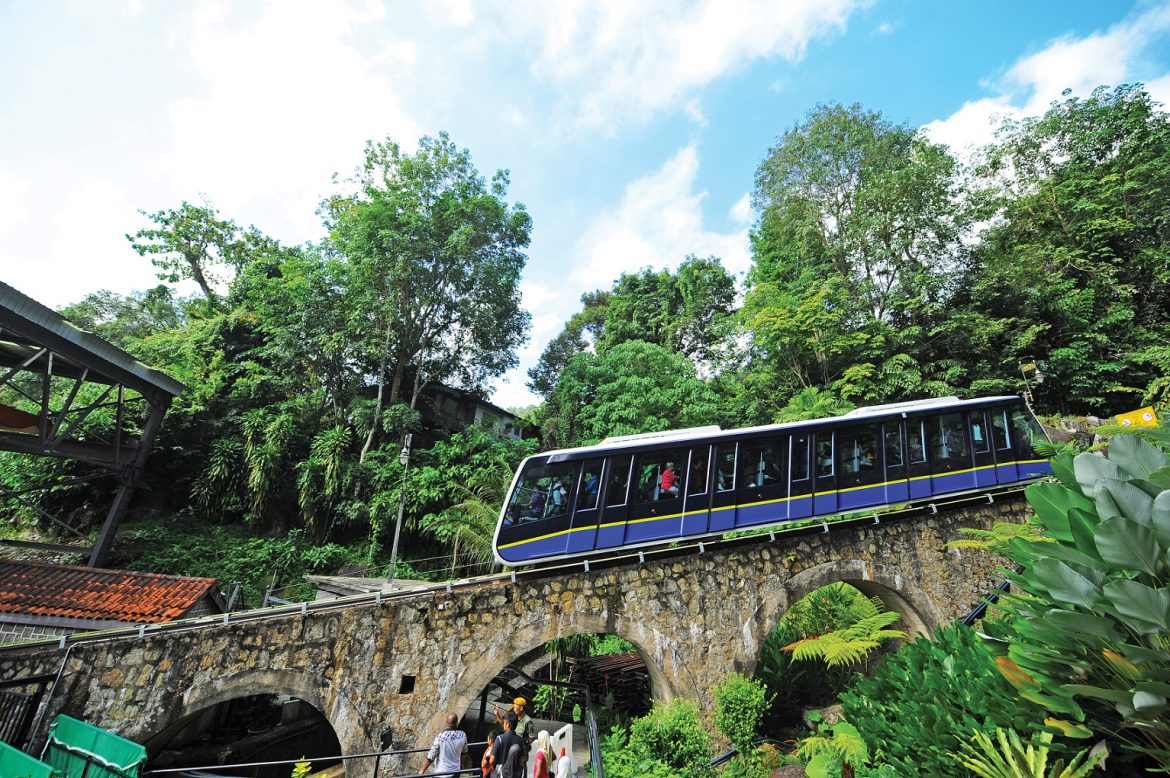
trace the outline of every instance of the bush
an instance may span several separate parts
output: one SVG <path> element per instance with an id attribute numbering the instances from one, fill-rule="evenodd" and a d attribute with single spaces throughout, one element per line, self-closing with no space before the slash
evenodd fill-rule
<path id="1" fill-rule="evenodd" d="M 709 771 L 708 765 L 711 757 L 710 736 L 702 724 L 698 705 L 693 701 L 676 698 L 667 704 L 657 703 L 648 715 L 636 720 L 632 725 L 629 744 L 631 750 L 656 758 L 675 770 L 677 774 L 686 778 L 706 775 Z"/>
<path id="2" fill-rule="evenodd" d="M 1044 720 L 1044 712 L 1034 704 L 1022 699 L 996 668 L 995 656 L 973 629 L 960 625 L 949 625 L 936 630 L 932 640 L 922 636 L 905 645 L 876 667 L 871 678 L 860 678 L 851 689 L 840 696 L 845 718 L 861 733 L 875 759 L 893 766 L 902 776 L 931 776 L 955 774 L 956 764 L 952 754 L 977 731 L 993 734 L 997 725 L 1023 732 L 1031 730 L 1033 722 Z"/>
<path id="3" fill-rule="evenodd" d="M 750 680 L 738 673 L 733 673 L 726 676 L 713 688 L 716 705 L 715 724 L 744 758 L 752 753 L 752 740 L 758 729 L 769 703 L 766 686 L 758 680 Z"/>

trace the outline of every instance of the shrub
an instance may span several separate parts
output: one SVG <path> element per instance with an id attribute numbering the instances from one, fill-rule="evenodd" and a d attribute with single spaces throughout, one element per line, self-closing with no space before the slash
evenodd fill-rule
<path id="1" fill-rule="evenodd" d="M 630 738 L 630 748 L 660 760 L 682 776 L 702 776 L 708 773 L 708 764 L 711 757 L 710 736 L 702 724 L 698 705 L 693 701 L 676 698 L 670 702 L 655 704 L 650 713 L 634 722 L 631 727 Z"/>
<path id="2" fill-rule="evenodd" d="M 861 678 L 840 698 L 845 718 L 860 731 L 875 758 L 894 767 L 901 776 L 931 776 L 955 774 L 956 768 L 952 753 L 976 731 L 993 734 L 997 725 L 1013 728 L 1021 732 L 1030 731 L 1031 723 L 1044 717 L 1037 705 L 1022 699 L 997 670 L 993 652 L 973 630 L 958 624 L 937 629 L 932 640 L 922 636 L 907 644 L 878 664 L 870 678 Z"/>
<path id="3" fill-rule="evenodd" d="M 714 688 L 714 694 L 716 706 L 715 721 L 717 727 L 743 756 L 747 757 L 752 752 L 752 741 L 758 729 L 769 702 L 765 685 L 757 680 L 751 680 L 738 673 L 732 673 L 724 677 Z"/>

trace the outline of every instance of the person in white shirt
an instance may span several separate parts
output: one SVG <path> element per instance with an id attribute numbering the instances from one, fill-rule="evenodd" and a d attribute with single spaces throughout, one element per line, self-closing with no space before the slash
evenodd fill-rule
<path id="1" fill-rule="evenodd" d="M 457 778 L 458 771 L 462 769 L 469 752 L 467 736 L 464 732 L 458 729 L 459 717 L 453 713 L 447 717 L 447 728 L 436 737 L 427 753 L 424 764 L 418 774 L 423 775 L 434 764 L 436 778 Z"/>

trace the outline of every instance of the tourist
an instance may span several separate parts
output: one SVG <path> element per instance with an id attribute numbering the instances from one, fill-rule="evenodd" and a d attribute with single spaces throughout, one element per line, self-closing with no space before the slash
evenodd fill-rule
<path id="1" fill-rule="evenodd" d="M 572 778 L 573 774 L 573 766 L 571 757 L 566 754 L 566 750 L 563 746 L 560 751 L 560 757 L 555 778 Z"/>
<path id="2" fill-rule="evenodd" d="M 525 748 L 529 748 L 535 739 L 535 733 L 533 721 L 526 711 L 526 699 L 518 696 L 514 701 L 512 710 L 507 713 L 514 716 L 517 720 L 514 729 L 515 733 L 524 740 Z M 493 706 L 493 710 L 498 722 L 502 725 L 503 721 L 498 706 Z"/>
<path id="3" fill-rule="evenodd" d="M 489 763 L 492 769 L 496 770 L 495 777 L 500 778 L 525 778 L 525 763 L 523 758 L 526 750 L 524 742 L 513 730 L 517 719 L 510 713 L 502 719 L 504 729 L 502 733 L 496 737 L 490 755 Z"/>
<path id="4" fill-rule="evenodd" d="M 418 774 L 423 775 L 433 764 L 436 770 L 435 775 L 441 778 L 456 778 L 468 754 L 468 742 L 466 733 L 458 729 L 459 717 L 452 712 L 446 719 L 447 728 L 436 737 L 427 753 L 424 763 Z"/>
<path id="5" fill-rule="evenodd" d="M 485 751 L 482 756 L 480 765 L 482 773 L 482 778 L 489 778 L 492 774 L 492 767 L 490 759 L 495 740 L 500 733 L 498 729 L 493 728 L 487 734 Z"/>
<path id="6" fill-rule="evenodd" d="M 552 778 L 552 772 L 554 761 L 554 755 L 552 749 L 550 736 L 547 730 L 540 730 L 537 738 L 538 746 L 534 757 L 533 778 Z"/>
<path id="7" fill-rule="evenodd" d="M 671 462 L 667 462 L 665 468 L 662 473 L 660 484 L 660 492 L 664 495 L 662 499 L 677 497 L 679 490 L 677 483 L 677 476 L 673 469 L 675 463 Z"/>

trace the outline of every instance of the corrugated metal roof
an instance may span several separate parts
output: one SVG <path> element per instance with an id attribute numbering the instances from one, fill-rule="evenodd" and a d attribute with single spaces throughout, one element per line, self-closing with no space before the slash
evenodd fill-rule
<path id="1" fill-rule="evenodd" d="M 0 561 L 0 614 L 19 614 L 35 616 L 93 620 L 102 622 L 159 623 L 179 618 L 212 589 L 217 579 L 190 577 L 8 560 Z"/>
<path id="2" fill-rule="evenodd" d="M 147 385 L 178 397 L 188 389 L 185 385 L 161 371 L 148 367 L 130 354 L 92 333 L 79 328 L 51 309 L 0 281 L 0 312 L 8 311 L 18 319 L 33 325 L 27 329 L 39 329 L 63 340 L 74 353 L 61 353 L 63 357 L 103 374 L 117 383 L 122 383 L 139 392 Z M 27 345 L 12 343 L 7 347 L 14 357 L 28 357 Z M 36 337 L 39 333 L 27 331 L 25 327 L 13 326 L 16 331 L 28 337 Z"/>

